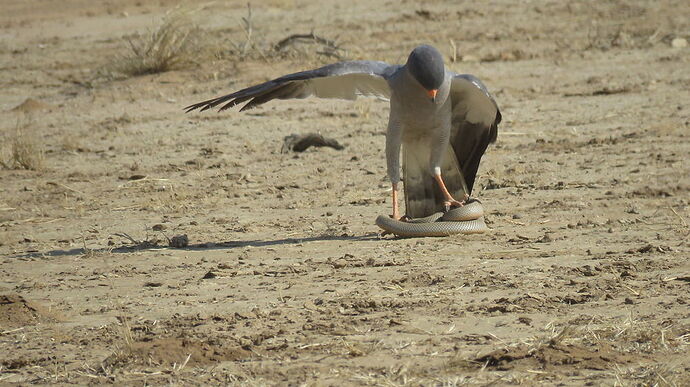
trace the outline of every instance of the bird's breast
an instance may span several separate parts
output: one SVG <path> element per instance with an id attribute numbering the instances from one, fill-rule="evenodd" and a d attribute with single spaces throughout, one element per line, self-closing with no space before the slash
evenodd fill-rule
<path id="1" fill-rule="evenodd" d="M 422 141 L 428 141 L 429 139 L 437 137 L 439 133 L 448 132 L 450 129 L 450 122 L 451 118 L 450 109 L 443 105 L 433 105 L 428 101 L 423 101 L 430 106 L 419 106 L 402 110 L 402 132 L 403 142 Z"/>

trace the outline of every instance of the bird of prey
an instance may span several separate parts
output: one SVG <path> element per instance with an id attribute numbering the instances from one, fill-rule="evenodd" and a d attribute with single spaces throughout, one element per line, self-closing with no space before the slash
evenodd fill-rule
<path id="1" fill-rule="evenodd" d="M 188 112 L 198 109 L 202 111 L 219 106 L 221 111 L 245 102 L 240 112 L 255 107 L 274 99 L 305 98 L 311 96 L 354 100 L 359 95 L 382 97 L 390 101 L 390 112 L 386 135 L 385 151 L 388 176 L 392 185 L 393 219 L 401 219 L 398 204 L 398 185 L 401 180 L 400 155 L 402 145 L 402 164 L 407 218 L 425 217 L 436 212 L 463 205 L 470 195 L 481 158 L 489 144 L 496 141 L 501 115 L 496 102 L 481 81 L 472 75 L 455 73 L 445 68 L 442 54 L 431 45 L 422 45 L 413 49 L 404 65 L 390 65 L 384 62 L 363 60 L 339 62 L 315 69 L 290 74 L 222 96 L 188 106 L 184 109 Z"/>

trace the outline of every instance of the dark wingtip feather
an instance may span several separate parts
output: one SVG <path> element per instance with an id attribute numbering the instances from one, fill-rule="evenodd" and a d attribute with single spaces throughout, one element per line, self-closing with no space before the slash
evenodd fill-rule
<path id="1" fill-rule="evenodd" d="M 192 111 L 197 109 L 199 107 L 198 104 L 194 104 L 185 107 L 182 109 L 186 112 L 184 113 L 188 113 Z"/>
<path id="2" fill-rule="evenodd" d="M 220 112 L 228 109 L 237 105 L 236 99 L 234 99 L 221 106 L 218 110 L 218 112 Z"/>
<path id="3" fill-rule="evenodd" d="M 209 101 L 205 101 L 190 105 L 184 108 L 185 112 L 188 113 L 197 109 L 201 108 L 200 112 L 202 112 L 206 110 L 210 107 L 214 100 L 207 100 Z"/>
<path id="4" fill-rule="evenodd" d="M 242 107 L 239 111 L 242 112 L 248 110 L 249 110 L 255 107 L 257 105 L 252 104 L 251 101 L 249 102 L 243 106 Z"/>

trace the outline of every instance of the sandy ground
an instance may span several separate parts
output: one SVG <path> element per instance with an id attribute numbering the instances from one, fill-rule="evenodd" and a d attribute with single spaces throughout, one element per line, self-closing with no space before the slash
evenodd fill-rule
<path id="1" fill-rule="evenodd" d="M 44 153 L 44 169 L 33 172 L 8 163 L 0 171 L 0 382 L 79 384 L 193 384 L 226 383 L 313 385 L 535 385 L 690 385 L 690 264 L 689 259 L 690 49 L 678 38 L 690 39 L 690 4 L 686 1 L 567 1 L 414 2 L 270 1 L 252 4 L 252 46 L 241 59 L 230 49 L 247 41 L 241 20 L 247 13 L 245 1 L 220 1 L 198 12 L 198 21 L 218 52 L 185 69 L 135 77 L 112 77 L 108 70 L 128 48 L 126 36 L 155 29 L 175 1 L 62 1 L 5 2 L 0 19 L 0 113 L 3 157 L 10 157 L 14 140 L 33 141 Z M 484 202 L 491 232 L 481 235 L 418 239 L 379 237 L 374 218 L 391 210 L 383 153 L 387 106 L 385 101 L 280 101 L 243 114 L 236 111 L 183 114 L 183 106 L 273 77 L 335 61 L 305 45 L 306 56 L 270 53 L 270 46 L 291 34 L 312 32 L 338 42 L 351 59 L 372 58 L 400 64 L 414 45 L 426 42 L 441 48 L 453 70 L 478 75 L 494 93 L 504 116 L 497 143 L 485 155 L 474 194 Z M 280 153 L 284 136 L 318 131 L 343 143 L 346 149 L 312 148 L 303 153 Z M 187 235 L 189 247 L 168 248 L 168 236 Z"/>

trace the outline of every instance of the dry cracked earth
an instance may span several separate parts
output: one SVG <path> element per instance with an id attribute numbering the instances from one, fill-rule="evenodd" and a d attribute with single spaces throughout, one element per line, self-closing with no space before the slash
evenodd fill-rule
<path id="1" fill-rule="evenodd" d="M 126 73 L 134 49 L 175 12 L 178 1 L 63 1 L 30 0 L 3 4 L 0 26 L 0 384 L 351 385 L 552 385 L 681 386 L 690 384 L 690 210 L 690 47 L 690 4 L 685 1 L 571 1 L 405 2 L 269 0 L 248 5 L 243 1 L 215 2 L 190 12 L 195 36 L 191 60 L 163 72 Z M 484 156 L 474 194 L 483 201 L 491 231 L 481 235 L 401 239 L 380 236 L 373 219 L 391 211 L 383 151 L 387 102 L 369 99 L 279 101 L 251 111 L 183 113 L 186 105 L 278 76 L 343 59 L 376 59 L 398 64 L 419 43 L 432 43 L 444 53 L 451 70 L 478 75 L 495 95 L 504 116 L 497 143 Z M 339 142 L 345 149 L 310 148 L 303 152 L 282 152 L 285 136 L 318 132 Z"/>

